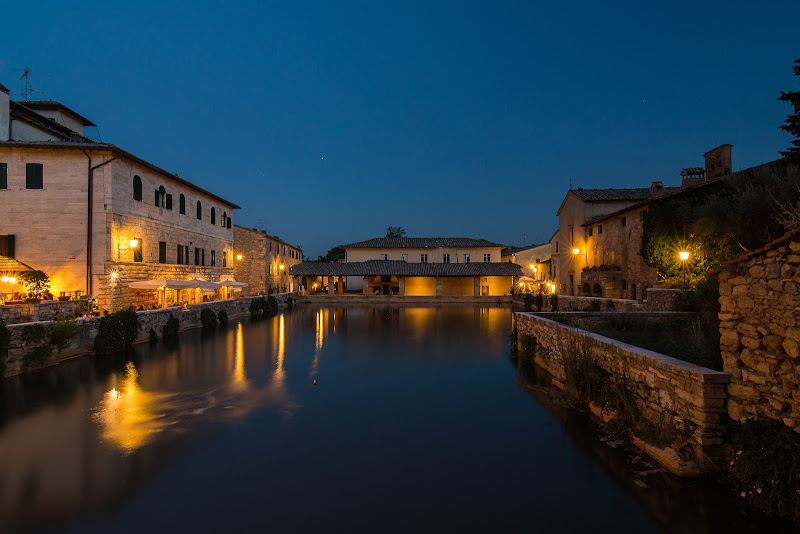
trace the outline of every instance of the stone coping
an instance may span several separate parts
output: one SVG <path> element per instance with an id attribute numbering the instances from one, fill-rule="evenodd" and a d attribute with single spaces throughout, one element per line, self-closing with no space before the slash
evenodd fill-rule
<path id="1" fill-rule="evenodd" d="M 546 322 L 549 326 L 569 332 L 578 333 L 606 348 L 615 347 L 624 350 L 637 359 L 667 371 L 687 376 L 694 380 L 706 383 L 728 383 L 731 376 L 727 373 L 713 370 L 646 349 L 632 345 L 581 329 L 562 324 L 532 312 L 516 312 L 517 315 L 530 317 L 537 320 Z"/>
<path id="2" fill-rule="evenodd" d="M 522 312 L 525 313 L 531 313 L 538 316 L 558 315 L 579 316 L 605 316 L 620 315 L 646 317 L 695 317 L 701 314 L 698 312 L 686 312 L 664 311 L 578 311 L 550 312 Z"/>

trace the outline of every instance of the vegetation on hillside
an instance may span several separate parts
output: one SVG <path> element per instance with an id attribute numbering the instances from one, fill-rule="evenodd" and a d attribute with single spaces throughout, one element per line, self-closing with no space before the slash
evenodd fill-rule
<path id="1" fill-rule="evenodd" d="M 779 127 L 796 138 L 791 142 L 792 146 L 780 153 L 792 161 L 800 163 L 800 91 L 790 91 L 788 92 L 782 92 L 778 100 L 789 102 L 793 108 L 793 112 L 784 120 L 785 124 Z M 796 59 L 793 69 L 796 75 L 800 77 L 800 59 Z"/>

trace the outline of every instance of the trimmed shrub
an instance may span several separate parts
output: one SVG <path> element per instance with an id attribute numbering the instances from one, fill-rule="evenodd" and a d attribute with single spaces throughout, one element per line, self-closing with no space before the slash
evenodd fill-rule
<path id="1" fill-rule="evenodd" d="M 223 327 L 227 326 L 229 319 L 228 320 L 228 315 L 226 310 L 223 309 L 218 312 L 218 321 L 220 326 Z"/>
<path id="2" fill-rule="evenodd" d="M 205 308 L 201 312 L 200 317 L 202 328 L 206 330 L 216 329 L 218 325 L 217 317 L 213 310 Z"/>
<path id="3" fill-rule="evenodd" d="M 266 300 L 263 298 L 252 299 L 249 308 L 251 315 L 251 319 L 255 320 L 260 318 L 263 314 L 265 309 Z"/>
<path id="4" fill-rule="evenodd" d="M 51 353 L 51 349 L 49 345 L 41 346 L 32 349 L 23 355 L 22 360 L 21 371 L 24 372 L 41 367 L 47 360 Z"/>
<path id="5" fill-rule="evenodd" d="M 584 311 L 593 312 L 597 312 L 601 311 L 601 302 L 598 300 L 592 300 Z"/>
<path id="6" fill-rule="evenodd" d="M 614 311 L 615 309 L 615 304 L 612 300 L 608 299 L 610 300 L 606 300 L 605 304 L 608 311 Z"/>
<path id="7" fill-rule="evenodd" d="M 10 345 L 11 334 L 4 321 L 0 321 L 0 379 L 4 378 L 6 360 L 7 358 Z"/>
<path id="8" fill-rule="evenodd" d="M 278 303 L 277 299 L 273 296 L 269 296 L 266 300 L 264 304 L 264 311 L 266 316 L 271 317 L 277 315 L 278 311 Z"/>
<path id="9" fill-rule="evenodd" d="M 533 294 L 527 293 L 524 297 L 524 311 L 527 312 L 531 312 L 533 308 L 534 298 Z"/>
<path id="10" fill-rule="evenodd" d="M 57 319 L 53 327 L 52 342 L 57 345 L 59 352 L 65 349 L 69 342 L 71 340 L 77 336 L 82 332 L 83 328 L 80 324 L 79 326 L 76 321 L 64 318 L 66 319 Z"/>
<path id="11" fill-rule="evenodd" d="M 537 308 L 537 312 L 541 312 L 543 305 L 544 301 L 544 297 L 542 293 L 539 293 L 534 296 L 534 304 Z"/>
<path id="12" fill-rule="evenodd" d="M 165 343 L 168 342 L 174 342 L 178 340 L 179 334 L 180 322 L 177 318 L 172 315 L 171 314 L 169 318 L 166 322 L 162 327 L 162 339 Z"/>
<path id="13" fill-rule="evenodd" d="M 286 301 L 287 306 L 287 310 L 291 311 L 294 308 L 295 302 L 292 298 L 293 297 L 288 297 Z"/>
<path id="14" fill-rule="evenodd" d="M 558 311 L 558 296 L 557 294 L 553 294 L 550 298 L 551 307 L 551 311 Z"/>
<path id="15" fill-rule="evenodd" d="M 149 341 L 151 345 L 156 344 L 158 341 L 158 335 L 154 328 L 150 328 L 149 333 Z"/>
<path id="16" fill-rule="evenodd" d="M 110 354 L 124 351 L 130 349 L 141 327 L 137 312 L 130 310 L 123 310 L 98 319 L 98 332 L 94 342 L 94 346 L 96 354 Z"/>
<path id="17" fill-rule="evenodd" d="M 32 324 L 24 326 L 22 332 L 22 336 L 23 342 L 27 344 L 32 343 L 39 343 L 45 340 L 45 331 L 42 325 L 38 324 Z"/>

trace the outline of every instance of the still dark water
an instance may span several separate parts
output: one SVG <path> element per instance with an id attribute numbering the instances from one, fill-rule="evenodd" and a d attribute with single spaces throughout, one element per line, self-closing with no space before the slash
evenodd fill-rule
<path id="1" fill-rule="evenodd" d="M 682 533 L 782 531 L 787 525 L 764 522 L 729 491 L 709 481 L 682 481 L 601 442 L 583 415 L 551 398 L 532 369 L 517 369 L 507 353 L 513 313 L 502 308 L 449 308 L 363 309 L 299 309 L 258 323 L 236 322 L 216 334 L 187 333 L 174 348 L 138 346 L 129 361 L 99 361 L 88 358 L 22 378 L 4 381 L 0 396 L 0 531 L 7 532 L 344 532 L 678 532 Z"/>

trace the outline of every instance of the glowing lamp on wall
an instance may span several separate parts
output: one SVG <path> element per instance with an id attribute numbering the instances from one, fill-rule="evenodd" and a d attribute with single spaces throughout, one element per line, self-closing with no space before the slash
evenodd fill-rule
<path id="1" fill-rule="evenodd" d="M 687 260 L 688 260 L 690 253 L 687 251 L 680 251 L 679 254 L 680 259 L 684 261 Z"/>
<path id="2" fill-rule="evenodd" d="M 280 270 L 284 270 L 285 268 L 285 267 L 282 263 L 279 267 Z"/>
<path id="3" fill-rule="evenodd" d="M 136 239 L 131 239 L 129 242 L 130 248 L 136 248 L 138 245 L 138 240 Z"/>
<path id="4" fill-rule="evenodd" d="M 580 251 L 578 248 L 573 248 L 573 254 L 577 255 L 581 252 Z"/>
<path id="5" fill-rule="evenodd" d="M 237 254 L 236 257 L 237 260 L 242 260 L 243 256 L 242 254 Z"/>

